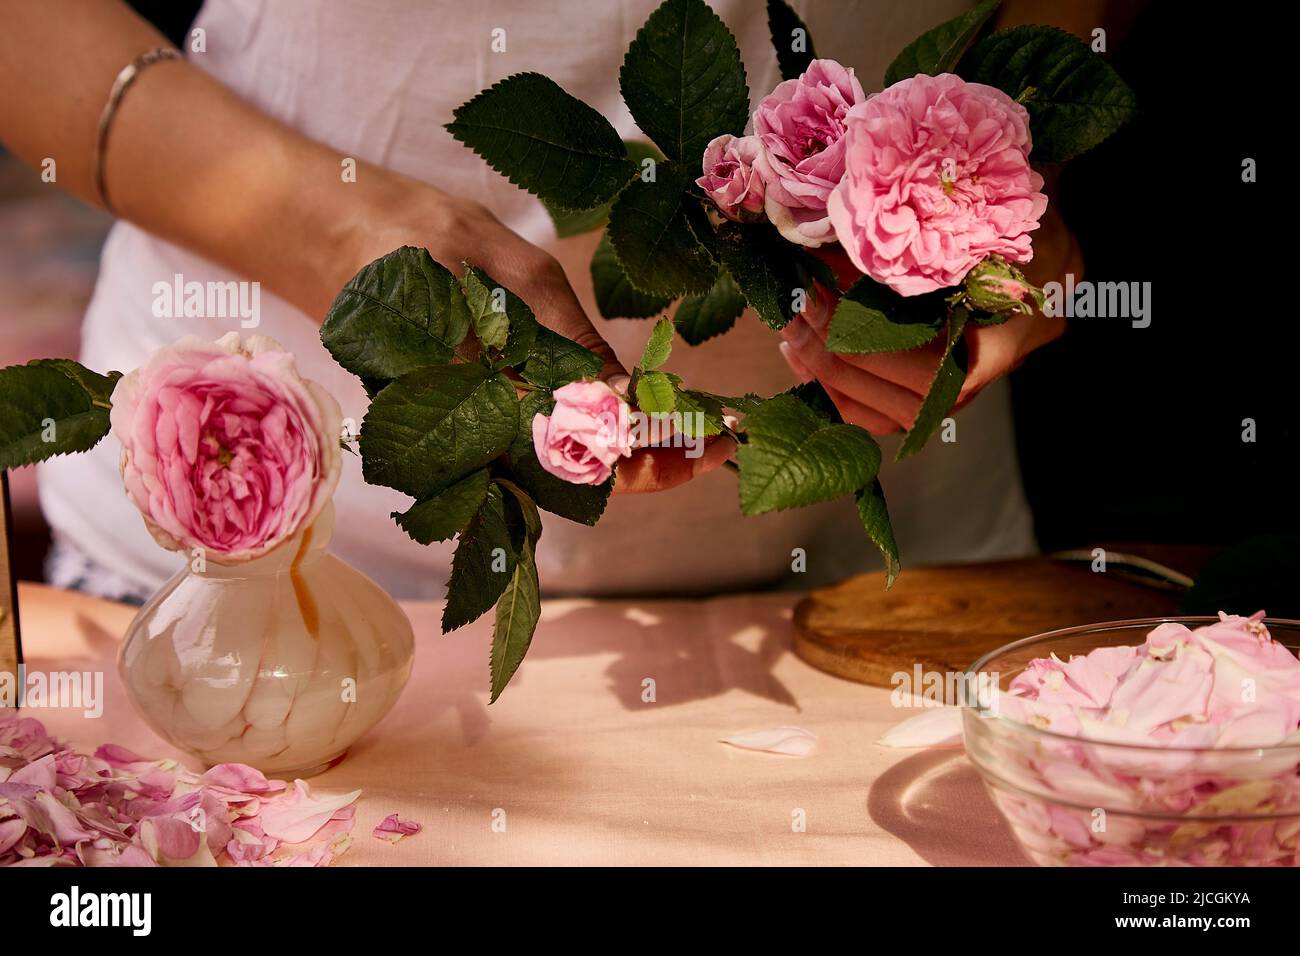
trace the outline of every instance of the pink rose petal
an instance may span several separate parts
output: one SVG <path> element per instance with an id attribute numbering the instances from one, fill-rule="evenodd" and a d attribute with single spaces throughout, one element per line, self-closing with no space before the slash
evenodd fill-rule
<path id="1" fill-rule="evenodd" d="M 804 758 L 814 752 L 817 738 L 812 732 L 798 727 L 783 726 L 774 728 L 741 733 L 719 740 L 721 742 L 740 749 L 765 752 Z"/>
<path id="2" fill-rule="evenodd" d="M 422 829 L 422 825 L 414 821 L 404 821 L 400 819 L 397 813 L 392 813 L 373 829 L 373 837 L 395 844 L 405 837 L 419 833 Z"/>

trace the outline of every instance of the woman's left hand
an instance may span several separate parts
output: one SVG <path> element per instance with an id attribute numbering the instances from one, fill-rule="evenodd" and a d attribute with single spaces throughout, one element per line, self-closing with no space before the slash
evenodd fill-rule
<path id="1" fill-rule="evenodd" d="M 883 435 L 910 428 L 939 365 L 943 347 L 942 337 L 922 348 L 901 352 L 856 355 L 830 352 L 824 346 L 837 299 L 821 287 L 806 312 L 783 328 L 780 350 L 795 373 L 805 380 L 818 379 L 846 421 Z M 964 335 L 969 355 L 967 375 L 956 405 L 960 409 L 986 386 L 1019 365 L 1030 352 L 1062 335 L 1065 319 L 1035 314 L 1018 314 L 1000 326 L 968 327 Z M 1083 267 L 1078 243 L 1053 208 L 1049 208 L 1034 236 L 1034 259 L 1023 268 L 1028 278 L 1038 286 L 1072 272 L 1078 279 Z"/>

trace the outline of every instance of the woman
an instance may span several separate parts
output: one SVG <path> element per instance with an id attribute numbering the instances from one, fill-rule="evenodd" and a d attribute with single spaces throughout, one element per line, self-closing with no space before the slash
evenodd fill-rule
<path id="1" fill-rule="evenodd" d="M 331 390 L 354 422 L 365 416 L 365 392 L 322 350 L 317 329 L 338 289 L 365 263 L 403 244 L 424 246 L 444 265 L 472 260 L 531 305 L 541 321 L 601 353 L 611 378 L 636 359 L 649 324 L 596 319 L 587 267 L 596 235 L 558 241 L 542 206 L 489 168 L 442 129 L 456 106 L 505 75 L 539 70 L 610 118 L 626 139 L 638 135 L 619 97 L 617 75 L 624 51 L 656 1 L 586 2 L 359 0 L 337 3 L 207 0 L 180 59 L 159 61 L 141 72 L 118 104 L 103 153 L 103 196 L 95 187 L 96 124 L 118 71 L 165 40 L 117 0 L 53 0 L 2 3 L 0 137 L 33 165 L 53 157 L 59 186 L 111 208 L 121 218 L 104 247 L 100 277 L 84 323 L 81 360 L 93 369 L 131 369 L 155 348 L 190 333 L 213 339 L 241 325 L 241 317 L 186 317 L 159 305 L 158 283 L 259 282 L 257 328 L 297 354 L 302 372 Z M 553 590 L 582 593 L 711 591 L 767 585 L 790 574 L 794 549 L 803 549 L 805 585 L 867 566 L 871 550 L 847 505 L 833 505 L 741 519 L 733 474 L 718 468 L 725 447 L 693 462 L 668 452 L 644 453 L 622 466 L 616 498 L 595 530 L 551 519 L 539 553 L 542 580 Z M 882 475 L 905 562 L 984 559 L 1028 553 L 1035 544 L 1016 466 L 1006 387 L 995 385 L 959 416 L 956 442 L 940 443 Z M 832 389 L 846 417 L 880 434 L 908 426 L 938 360 L 930 354 L 845 359 L 824 351 L 824 327 L 800 320 L 778 337 L 747 316 L 731 332 L 694 349 L 679 345 L 669 366 L 694 386 L 721 392 L 773 393 L 812 375 Z M 48 462 L 40 470 L 42 504 L 57 539 L 52 581 L 66 585 L 89 576 L 101 591 L 145 595 L 175 570 L 177 557 L 156 547 L 118 486 L 116 447 L 106 441 L 88 455 Z M 400 597 L 437 597 L 446 579 L 451 546 L 416 546 L 386 516 L 408 504 L 403 495 L 363 484 L 358 460 L 350 457 L 336 498 L 335 550 Z M 855 66 L 867 90 L 875 88 L 889 60 L 914 36 L 964 10 L 962 0 L 811 2 L 797 3 L 822 54 Z M 963 403 L 1061 330 L 1058 323 L 1036 315 L 970 333 L 971 369 Z M 736 34 L 756 99 L 780 81 L 759 0 L 713 0 L 712 6 Z M 1036 236 L 1035 280 L 1051 278 L 1073 260 L 1073 240 L 1052 220 Z M 885 439 L 887 461 L 897 439 Z"/>

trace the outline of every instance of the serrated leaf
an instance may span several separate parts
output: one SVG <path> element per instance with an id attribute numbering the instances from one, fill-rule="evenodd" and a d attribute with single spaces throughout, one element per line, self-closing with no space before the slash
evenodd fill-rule
<path id="1" fill-rule="evenodd" d="M 676 397 L 676 388 L 672 377 L 665 373 L 656 371 L 651 371 L 638 375 L 635 387 L 635 393 L 639 410 L 650 415 L 671 413 L 675 407 Z"/>
<path id="2" fill-rule="evenodd" d="M 593 255 L 590 268 L 597 307 L 601 315 L 606 318 L 642 318 L 655 315 L 663 311 L 672 302 L 672 295 L 652 295 L 639 291 L 629 281 L 606 233 L 601 239 Z"/>
<path id="3" fill-rule="evenodd" d="M 906 297 L 864 275 L 842 297 L 833 315 L 827 335 L 826 348 L 832 352 L 856 354 L 902 351 L 923 346 L 937 337 L 947 315 L 946 290 L 920 296 Z"/>
<path id="4" fill-rule="evenodd" d="M 747 515 L 812 504 L 855 492 L 873 480 L 879 470 L 881 451 L 871 435 L 859 426 L 830 422 L 793 395 L 785 394 L 768 400 L 744 418 L 744 430 L 748 440 L 739 446 L 737 456 L 740 469 L 741 510 Z"/>
<path id="5" fill-rule="evenodd" d="M 394 488 L 420 499 L 428 498 L 495 459 L 509 448 L 519 428 L 519 406 L 512 383 L 503 375 L 476 363 L 414 370 L 391 383 L 374 398 L 363 422 L 359 441 L 365 481 Z"/>
<path id="6" fill-rule="evenodd" d="M 521 373 L 525 380 L 544 389 L 553 390 L 571 382 L 597 377 L 604 364 L 600 356 L 562 335 L 544 327 L 539 327 L 531 350 Z"/>
<path id="7" fill-rule="evenodd" d="M 882 487 L 877 479 L 856 493 L 856 504 L 859 517 L 868 536 L 881 552 L 885 562 L 887 578 L 886 589 L 891 588 L 901 570 L 898 554 L 898 550 Z"/>
<path id="8" fill-rule="evenodd" d="M 506 520 L 502 490 L 493 483 L 488 489 L 486 498 L 468 528 L 461 534 L 454 554 L 442 620 L 442 632 L 448 633 L 477 619 L 494 605 L 510 583 L 518 560 Z"/>
<path id="9" fill-rule="evenodd" d="M 1024 105 L 1030 114 L 1033 145 L 1031 159 L 1036 162 L 1064 162 L 1100 143 L 1136 115 L 1136 97 L 1111 66 L 1093 52 L 1084 41 L 1056 27 L 1022 26 L 996 32 L 977 43 L 963 58 L 956 71 L 963 79 L 994 86 Z"/>
<path id="10" fill-rule="evenodd" d="M 534 73 L 522 73 L 509 76 L 454 110 L 455 120 L 445 128 L 512 182 L 544 200 L 568 209 L 587 209 L 611 199 L 636 172 L 616 131 L 599 112 L 572 96 L 547 77 Z"/>
<path id="11" fill-rule="evenodd" d="M 552 219 L 558 238 L 566 238 L 603 228 L 607 223 L 613 200 L 612 199 L 591 208 L 582 210 L 568 210 L 549 203 L 543 203 Z M 638 170 L 642 169 L 643 160 L 650 159 L 660 161 L 665 157 L 651 144 L 638 141 L 625 141 L 627 156 Z"/>
<path id="12" fill-rule="evenodd" d="M 901 80 L 921 74 L 930 75 L 952 72 L 984 25 L 998 9 L 1001 0 L 985 0 L 976 7 L 924 33 L 911 43 L 895 58 L 886 71 L 884 83 L 888 87 Z"/>
<path id="13" fill-rule="evenodd" d="M 467 334 L 471 320 L 456 276 L 431 258 L 427 250 L 405 246 L 375 260 L 358 272 L 337 295 L 321 328 L 320 337 L 327 350 L 342 367 L 373 385 L 379 386 L 417 368 L 450 363 L 457 347 Z"/>
<path id="14" fill-rule="evenodd" d="M 643 351 L 639 366 L 643 371 L 650 371 L 659 368 L 671 354 L 674 326 L 672 321 L 666 318 L 658 321 L 653 328 L 651 334 Z"/>
<path id="15" fill-rule="evenodd" d="M 517 437 L 509 449 L 510 478 L 524 490 L 542 509 L 570 520 L 587 525 L 594 525 L 603 512 L 613 487 L 613 478 L 598 486 L 582 485 L 567 482 L 545 471 L 536 457 L 532 436 L 532 422 L 536 414 L 548 414 L 554 402 L 547 392 L 531 392 L 520 400 L 520 425 Z"/>
<path id="16" fill-rule="evenodd" d="M 803 290 L 805 296 L 811 292 L 805 260 L 812 258 L 782 238 L 770 224 L 746 224 L 726 223 L 718 231 L 716 244 L 717 254 L 750 306 L 768 326 L 774 329 L 783 328 L 793 316 L 797 290 Z"/>
<path id="17" fill-rule="evenodd" d="M 489 472 L 481 468 L 432 496 L 417 502 L 405 512 L 391 514 L 396 523 L 416 542 L 427 545 L 437 541 L 447 541 L 466 528 L 484 502 L 488 491 Z"/>
<path id="18" fill-rule="evenodd" d="M 684 434 L 694 437 L 710 437 L 718 435 L 723 429 L 723 406 L 721 401 L 716 397 L 704 392 L 682 389 L 678 387 L 676 391 L 674 408 L 681 416 L 681 429 Z"/>
<path id="19" fill-rule="evenodd" d="M 537 570 L 531 543 L 527 543 L 519 557 L 508 586 L 497 602 L 490 660 L 491 702 L 495 702 L 510 681 L 525 657 L 540 617 L 540 591 Z"/>
<path id="20" fill-rule="evenodd" d="M 497 368 L 512 367 L 525 362 L 531 351 L 540 327 L 530 307 L 482 269 L 466 263 L 466 273 L 462 279 L 467 307 L 476 331 L 482 326 L 492 341 L 486 343 L 480 335 L 480 342 L 490 348 L 489 355 Z M 503 318 L 506 327 L 504 334 L 501 327 Z"/>
<path id="21" fill-rule="evenodd" d="M 721 19 L 701 0 L 666 0 L 649 16 L 629 47 L 619 73 L 622 97 L 638 126 L 661 148 L 669 159 L 696 165 L 711 139 L 725 133 L 742 135 L 749 113 L 749 85 L 735 40 Z"/>
<path id="22" fill-rule="evenodd" d="M 687 192 L 691 179 L 683 170 L 661 162 L 654 182 L 634 181 L 614 202 L 607 233 L 625 275 L 635 288 L 650 295 L 674 297 L 684 293 L 702 293 L 711 288 L 718 268 L 698 236 L 709 229 L 707 219 L 699 202 Z"/>
<path id="23" fill-rule="evenodd" d="M 718 276 L 710 290 L 702 296 L 693 296 L 682 300 L 675 311 L 673 321 L 678 332 L 688 344 L 695 345 L 728 331 L 745 309 L 746 301 L 730 274 L 723 270 Z"/>
<path id="24" fill-rule="evenodd" d="M 933 432 L 947 415 L 957 400 L 966 377 L 966 348 L 962 337 L 967 318 L 967 310 L 960 307 L 953 309 L 947 324 L 947 338 L 941 361 L 911 428 L 907 432 L 896 454 L 895 461 L 900 461 L 921 450 Z"/>
<path id="25" fill-rule="evenodd" d="M 41 359 L 27 364 L 0 369 L 0 470 L 17 468 L 45 460 L 56 455 L 86 451 L 95 446 L 110 430 L 109 412 L 111 394 L 121 374 L 117 371 L 102 376 L 68 359 Z"/>
<path id="26" fill-rule="evenodd" d="M 798 78 L 807 68 L 810 62 L 817 57 L 812 38 L 805 24 L 785 0 L 767 0 L 767 14 L 769 30 L 783 80 Z M 802 37 L 802 49 L 795 49 Z"/>

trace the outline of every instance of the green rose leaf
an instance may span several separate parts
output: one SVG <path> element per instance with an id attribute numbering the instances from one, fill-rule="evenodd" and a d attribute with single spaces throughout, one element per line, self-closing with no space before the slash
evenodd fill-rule
<path id="1" fill-rule="evenodd" d="M 531 351 L 540 327 L 530 307 L 517 296 L 482 270 L 467 263 L 463 284 L 468 312 L 480 343 L 489 349 L 489 356 L 496 356 L 496 367 L 514 366 L 525 362 Z"/>
<path id="2" fill-rule="evenodd" d="M 511 181 L 545 201 L 567 209 L 588 209 L 605 202 L 615 195 L 636 172 L 615 129 L 599 112 L 572 96 L 547 77 L 534 73 L 522 73 L 509 76 L 454 110 L 455 120 L 445 126 L 449 132 Z"/>
<path id="3" fill-rule="evenodd" d="M 582 210 L 568 210 L 550 203 L 543 203 L 552 219 L 558 238 L 566 238 L 603 228 L 607 223 L 613 200 L 612 199 L 591 208 Z M 628 159 L 640 170 L 644 168 L 642 164 L 647 159 L 661 161 L 664 157 L 652 144 L 636 141 L 624 141 Z"/>
<path id="4" fill-rule="evenodd" d="M 650 295 L 674 297 L 684 293 L 704 293 L 713 285 L 717 267 L 699 237 L 709 231 L 707 219 L 699 202 L 687 193 L 691 178 L 679 167 L 661 162 L 653 182 L 635 180 L 614 202 L 607 233 L 626 276 L 635 288 Z"/>
<path id="5" fill-rule="evenodd" d="M 885 73 L 885 86 L 889 87 L 901 80 L 920 74 L 933 75 L 952 72 L 984 25 L 998 9 L 1001 0 L 985 0 L 975 8 L 924 33 L 906 47 L 892 62 Z"/>
<path id="6" fill-rule="evenodd" d="M 488 488 L 485 500 L 470 524 L 461 534 L 454 554 L 442 620 L 442 632 L 448 633 L 477 619 L 495 604 L 510 583 L 518 560 L 506 518 L 502 491 L 495 483 Z"/>
<path id="7" fill-rule="evenodd" d="M 525 540 L 535 545 L 540 538 L 543 529 L 537 504 L 518 484 L 498 475 L 492 480 L 508 493 L 503 495 L 504 508 L 507 525 L 516 554 L 521 554 Z"/>
<path id="8" fill-rule="evenodd" d="M 811 264 L 813 258 L 782 238 L 774 228 L 767 224 L 739 224 L 728 222 L 718 231 L 716 247 L 722 263 L 747 301 L 765 323 L 774 329 L 781 329 L 793 317 L 796 304 L 801 295 L 805 300 L 814 293 L 808 285 L 817 272 Z"/>
<path id="9" fill-rule="evenodd" d="M 651 371 L 638 375 L 635 387 L 635 392 L 638 408 L 643 412 L 650 415 L 671 413 L 676 406 L 677 386 L 679 380 L 665 372 Z"/>
<path id="10" fill-rule="evenodd" d="M 16 468 L 45 460 L 56 455 L 86 451 L 94 447 L 110 430 L 110 398 L 121 373 L 98 374 L 68 359 L 41 359 L 22 365 L 0 369 L 0 470 Z"/>
<path id="11" fill-rule="evenodd" d="M 597 307 L 601 315 L 606 318 L 642 318 L 655 315 L 663 311 L 672 301 L 672 295 L 651 295 L 640 291 L 628 280 L 607 232 L 601 239 L 592 257 L 590 268 Z"/>
<path id="12" fill-rule="evenodd" d="M 639 365 L 642 370 L 649 371 L 659 368 L 667 359 L 671 353 L 674 327 L 673 322 L 667 319 L 661 319 L 655 325 L 644 349 Z"/>
<path id="13" fill-rule="evenodd" d="M 432 496 L 417 502 L 405 512 L 392 512 L 391 517 L 412 539 L 423 545 L 448 540 L 464 530 L 483 504 L 487 495 L 489 475 L 487 469 L 480 469 Z"/>
<path id="14" fill-rule="evenodd" d="M 678 388 L 676 389 L 674 409 L 681 414 L 681 429 L 684 434 L 694 437 L 711 437 L 721 433 L 723 426 L 723 404 L 717 397 L 704 392 Z"/>
<path id="15" fill-rule="evenodd" d="M 962 337 L 968 314 L 964 307 L 954 308 L 947 324 L 947 339 L 942 358 L 935 377 L 932 381 L 911 428 L 906 434 L 896 454 L 895 461 L 901 461 L 921 450 L 931 435 L 956 402 L 966 377 L 966 347 Z"/>
<path id="16" fill-rule="evenodd" d="M 1022 26 L 996 32 L 975 45 L 962 59 L 957 71 L 964 79 L 997 87 L 1025 106 L 1030 114 L 1033 145 L 1031 157 L 1035 162 L 1064 162 L 1100 143 L 1136 115 L 1136 100 L 1132 91 L 1109 64 L 1092 52 L 1086 43 L 1062 29 L 1042 26 Z"/>
<path id="17" fill-rule="evenodd" d="M 359 441 L 365 481 L 394 488 L 423 501 L 492 461 L 509 448 L 519 428 L 519 408 L 513 384 L 503 375 L 476 363 L 414 370 L 391 383 L 374 398 L 364 419 Z"/>
<path id="18" fill-rule="evenodd" d="M 509 450 L 510 478 L 530 496 L 541 509 L 585 525 L 594 525 L 602 514 L 613 486 L 613 478 L 598 486 L 583 485 L 567 482 L 545 471 L 536 457 L 532 436 L 532 423 L 536 414 L 548 414 L 553 406 L 553 400 L 548 393 L 539 391 L 527 394 L 520 401 L 520 425 L 517 436 Z"/>
<path id="19" fill-rule="evenodd" d="M 721 19 L 701 0 L 666 0 L 648 18 L 629 47 L 619 74 L 622 96 L 639 128 L 651 137 L 669 159 L 696 166 L 709 142 L 720 134 L 742 135 L 750 112 L 748 82 L 735 40 Z"/>
<path id="20" fill-rule="evenodd" d="M 600 356 L 562 335 L 539 325 L 529 356 L 520 373 L 525 380 L 544 389 L 553 390 L 574 381 L 596 378 L 605 363 Z"/>
<path id="21" fill-rule="evenodd" d="M 540 617 L 540 589 L 532 542 L 526 542 L 515 565 L 508 585 L 497 602 L 490 659 L 491 702 L 495 702 L 511 679 L 525 657 Z"/>
<path id="22" fill-rule="evenodd" d="M 881 552 L 885 562 L 887 578 L 885 587 L 891 588 L 901 570 L 896 543 L 882 487 L 878 478 L 856 493 L 856 504 L 859 517 L 868 536 Z"/>
<path id="23" fill-rule="evenodd" d="M 807 27 L 785 0 L 767 0 L 767 11 L 769 31 L 776 54 L 782 78 L 791 79 L 799 77 L 807 68 L 810 62 L 817 57 L 812 39 Z"/>
<path id="24" fill-rule="evenodd" d="M 336 297 L 320 330 L 321 341 L 339 364 L 375 387 L 417 368 L 448 364 L 469 330 L 470 318 L 460 286 L 453 274 L 431 258 L 425 249 L 405 246 L 371 262 L 353 277 Z"/>
<path id="25" fill-rule="evenodd" d="M 679 334 L 689 345 L 695 345 L 728 331 L 745 309 L 746 301 L 730 274 L 725 271 L 720 272 L 711 289 L 703 295 L 690 297 L 682 300 L 675 311 L 673 320 Z"/>
<path id="26" fill-rule="evenodd" d="M 826 342 L 827 349 L 833 352 L 859 354 L 908 350 L 927 344 L 937 336 L 947 313 L 946 290 L 919 296 L 905 297 L 864 275 L 845 293 L 833 314 Z"/>
<path id="27" fill-rule="evenodd" d="M 765 402 L 745 418 L 744 430 L 748 440 L 738 447 L 741 508 L 746 515 L 808 505 L 855 492 L 869 484 L 877 474 L 881 459 L 880 449 L 870 434 L 858 426 L 831 422 L 794 395 L 784 393 Z"/>

